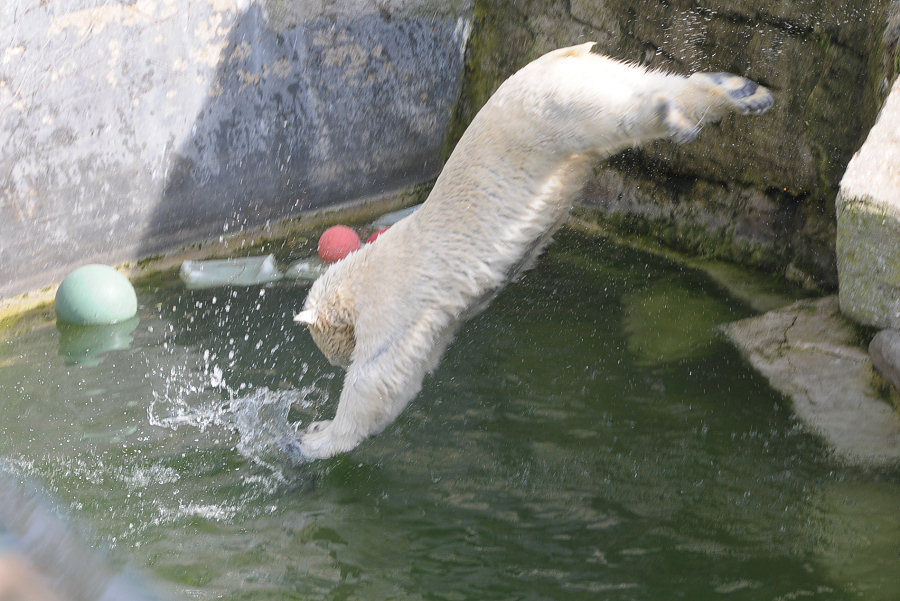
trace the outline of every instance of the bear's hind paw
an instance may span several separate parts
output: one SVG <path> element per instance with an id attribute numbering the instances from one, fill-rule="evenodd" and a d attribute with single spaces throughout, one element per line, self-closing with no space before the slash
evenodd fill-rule
<path id="1" fill-rule="evenodd" d="M 774 97 L 768 89 L 749 79 L 729 73 L 717 72 L 713 73 L 695 73 L 690 78 L 707 87 L 711 92 L 719 94 L 727 100 L 740 114 L 760 114 L 769 110 L 774 105 Z"/>

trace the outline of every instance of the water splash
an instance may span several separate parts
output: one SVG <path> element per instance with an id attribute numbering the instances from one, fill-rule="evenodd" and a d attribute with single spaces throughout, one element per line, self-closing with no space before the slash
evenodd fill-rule
<path id="1" fill-rule="evenodd" d="M 241 435 L 236 448 L 241 455 L 248 458 L 258 458 L 261 451 L 276 448 L 279 441 L 296 436 L 299 423 L 289 423 L 288 414 L 294 404 L 309 408 L 310 404 L 301 391 L 273 391 L 266 389 L 259 389 L 248 395 L 232 400 L 229 405 L 229 411 L 225 414 L 230 426 Z"/>
<path id="2" fill-rule="evenodd" d="M 303 422 L 289 419 L 291 409 L 312 414 L 314 407 L 327 397 L 325 386 L 334 376 L 329 372 L 315 375 L 309 383 L 297 389 L 275 390 L 266 387 L 250 388 L 245 384 L 233 385 L 229 382 L 230 364 L 220 365 L 217 355 L 207 350 L 200 353 L 174 348 L 170 352 L 187 355 L 180 360 L 170 358 L 168 370 L 153 372 L 152 397 L 147 409 L 148 423 L 153 426 L 176 431 L 183 428 L 192 428 L 204 433 L 216 428 L 235 433 L 238 438 L 233 448 L 245 459 L 268 468 L 274 473 L 281 471 L 278 465 L 285 459 L 278 442 L 295 437 Z M 310 372 L 308 365 L 302 364 L 300 368 L 301 380 Z"/>

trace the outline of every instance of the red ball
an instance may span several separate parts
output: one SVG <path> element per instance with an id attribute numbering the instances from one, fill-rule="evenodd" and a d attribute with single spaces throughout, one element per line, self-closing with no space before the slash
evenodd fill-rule
<path id="1" fill-rule="evenodd" d="M 362 243 L 357 233 L 352 229 L 347 226 L 341 225 L 335 225 L 325 230 L 321 236 L 318 243 L 318 253 L 324 262 L 335 262 L 345 257 L 352 252 L 361 248 Z"/>
<path id="2" fill-rule="evenodd" d="M 375 241 L 378 237 L 389 229 L 389 227 L 385 227 L 385 228 L 379 230 L 375 232 L 368 237 L 366 241 L 367 243 L 371 243 Z"/>

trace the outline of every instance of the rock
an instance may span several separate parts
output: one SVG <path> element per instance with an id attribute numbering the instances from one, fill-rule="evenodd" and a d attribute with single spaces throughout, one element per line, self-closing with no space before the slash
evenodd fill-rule
<path id="1" fill-rule="evenodd" d="M 897 167 L 900 163 L 900 78 L 895 83 L 878 119 L 862 146 L 850 162 L 842 180 L 836 201 L 837 223 L 837 238 L 836 247 L 839 281 L 840 305 L 845 314 L 861 323 L 882 328 L 900 328 L 900 212 L 900 172 Z"/>
<path id="2" fill-rule="evenodd" d="M 794 409 L 799 418 L 813 430 L 823 436 L 839 457 L 854 463 L 867 464 L 885 464 L 900 461 L 900 416 L 873 389 L 871 374 L 871 364 L 865 351 L 857 346 L 854 328 L 840 313 L 836 295 L 819 299 L 799 301 L 787 307 L 724 326 L 723 332 L 757 370 L 765 376 L 773 387 L 792 400 Z"/>
<path id="3" fill-rule="evenodd" d="M 892 329 L 886 329 L 878 333 L 869 344 L 869 354 L 872 362 L 877 371 L 892 384 L 895 390 L 900 391 L 900 331 Z"/>

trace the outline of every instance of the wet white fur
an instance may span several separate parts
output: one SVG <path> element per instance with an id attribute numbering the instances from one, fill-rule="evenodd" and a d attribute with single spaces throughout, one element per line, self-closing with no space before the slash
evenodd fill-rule
<path id="1" fill-rule="evenodd" d="M 694 138 L 704 122 L 713 121 L 730 112 L 762 112 L 771 105 L 771 94 L 740 77 L 723 74 L 696 74 L 689 78 L 647 70 L 590 52 L 591 43 L 552 52 L 527 65 L 503 84 L 472 121 L 440 175 L 424 205 L 369 244 L 331 267 L 313 286 L 297 320 L 308 324 L 315 340 L 332 362 L 348 369 L 334 420 L 312 424 L 293 445 L 304 458 L 322 458 L 351 450 L 363 440 L 384 430 L 419 392 L 425 374 L 435 367 L 459 323 L 485 303 L 539 252 L 570 209 L 572 200 L 597 162 L 625 148 L 668 136 L 684 142 Z M 730 93 L 746 84 L 752 87 L 745 98 L 736 100 Z"/>

